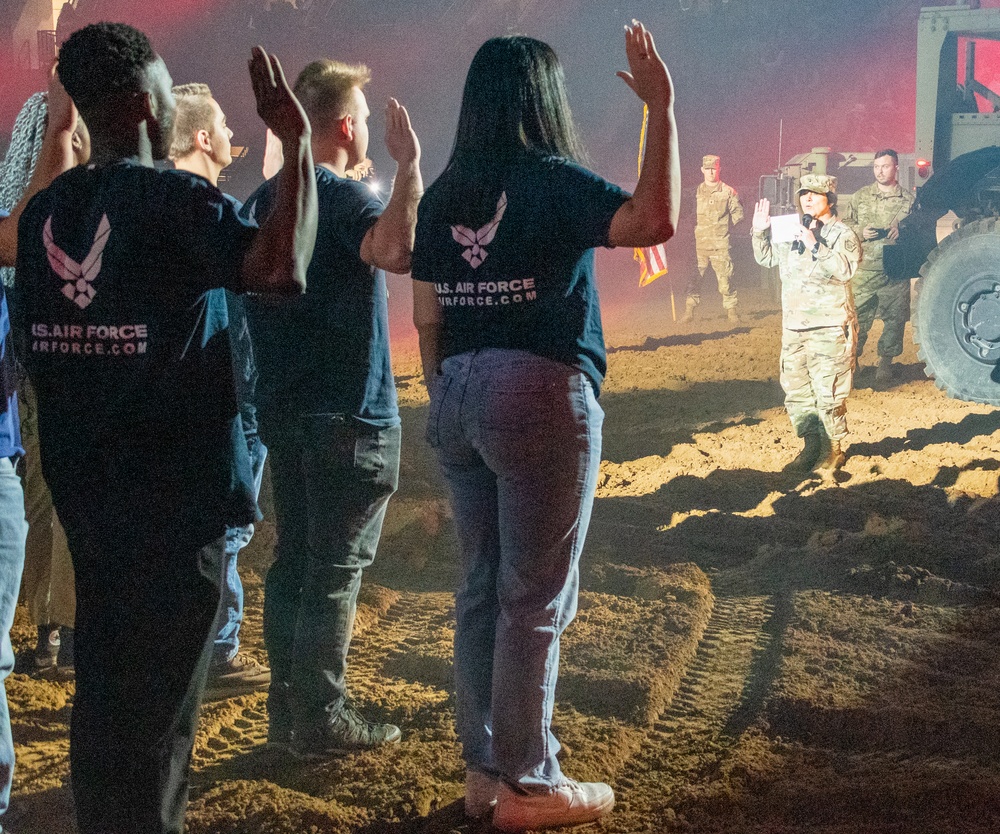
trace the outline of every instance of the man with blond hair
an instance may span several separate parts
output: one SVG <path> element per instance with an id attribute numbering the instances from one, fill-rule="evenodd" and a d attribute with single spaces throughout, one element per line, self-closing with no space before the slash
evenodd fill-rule
<path id="1" fill-rule="evenodd" d="M 363 90 L 371 75 L 367 67 L 322 60 L 307 65 L 297 80 L 294 91 L 310 118 L 319 200 L 318 242 L 309 268 L 307 292 L 289 306 L 276 311 L 264 301 L 251 300 L 248 309 L 260 371 L 257 402 L 262 436 L 269 449 L 277 529 L 274 561 L 265 580 L 264 638 L 273 675 L 268 698 L 269 744 L 287 748 L 301 758 L 318 758 L 397 742 L 401 734 L 397 725 L 365 719 L 349 699 L 345 676 L 362 572 L 374 559 L 388 500 L 397 487 L 400 449 L 400 423 L 390 359 L 385 271 L 409 272 L 422 181 L 419 169 L 420 148 L 405 108 L 391 98 L 386 109 L 386 147 L 397 165 L 394 189 L 386 205 L 369 186 L 346 175 L 367 157 L 369 109 Z M 248 201 L 244 211 L 262 223 L 272 209 L 277 183 L 270 179 Z"/>
<path id="2" fill-rule="evenodd" d="M 254 531 L 253 524 L 228 528 L 222 570 L 224 582 L 213 642 L 213 652 L 205 693 L 207 698 L 223 698 L 266 689 L 270 683 L 270 669 L 240 651 L 239 632 L 243 621 L 244 593 L 237 567 L 238 552 L 249 543 Z M 217 188 L 221 172 L 232 162 L 232 130 L 227 126 L 225 114 L 205 83 L 191 83 L 172 87 L 177 107 L 169 157 L 177 169 L 201 176 Z M 252 401 L 257 372 L 242 297 L 226 289 L 234 375 L 242 425 L 250 457 L 255 493 L 259 492 L 267 449 L 258 437 L 256 414 Z M 238 210 L 241 206 L 234 197 L 223 195 Z"/>

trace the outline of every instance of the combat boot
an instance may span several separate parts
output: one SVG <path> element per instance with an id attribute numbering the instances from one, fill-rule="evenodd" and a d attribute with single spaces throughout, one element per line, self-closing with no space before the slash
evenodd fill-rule
<path id="1" fill-rule="evenodd" d="M 727 309 L 727 317 L 729 322 L 733 324 L 738 324 L 741 322 L 741 318 L 736 308 L 735 307 Z"/>
<path id="2" fill-rule="evenodd" d="M 821 439 L 818 433 L 803 434 L 804 447 L 797 457 L 783 468 L 784 473 L 803 473 L 812 471 L 820 457 L 822 450 Z"/>
<path id="3" fill-rule="evenodd" d="M 846 462 L 846 455 L 841 446 L 840 441 L 831 441 L 827 451 L 815 466 L 816 471 L 835 471 L 841 469 Z"/>
<path id="4" fill-rule="evenodd" d="M 695 308 L 698 304 L 689 298 L 686 303 L 686 308 L 685 313 L 681 320 L 684 323 L 689 323 L 693 321 Z"/>
<path id="5" fill-rule="evenodd" d="M 878 383 L 884 383 L 891 382 L 895 374 L 895 369 L 893 365 L 893 357 L 887 356 L 880 356 L 877 368 L 875 374 L 875 381 Z"/>

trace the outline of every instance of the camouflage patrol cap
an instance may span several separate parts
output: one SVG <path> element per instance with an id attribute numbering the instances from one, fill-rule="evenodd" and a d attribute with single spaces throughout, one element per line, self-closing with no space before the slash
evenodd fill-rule
<path id="1" fill-rule="evenodd" d="M 802 176 L 797 193 L 800 195 L 804 192 L 812 192 L 820 194 L 836 194 L 837 178 L 830 175 L 809 173 Z"/>
<path id="2" fill-rule="evenodd" d="M 709 169 L 713 168 L 720 164 L 720 157 L 717 155 L 704 155 L 702 162 L 702 168 Z"/>

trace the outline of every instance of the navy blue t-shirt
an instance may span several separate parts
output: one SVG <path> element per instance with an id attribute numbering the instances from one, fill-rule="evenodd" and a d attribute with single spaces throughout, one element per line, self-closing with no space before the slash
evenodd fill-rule
<path id="1" fill-rule="evenodd" d="M 594 247 L 607 245 L 611 219 L 630 195 L 581 166 L 559 158 L 526 155 L 511 168 L 492 218 L 479 228 L 467 228 L 445 217 L 440 192 L 433 184 L 420 203 L 411 277 L 434 284 L 443 315 L 443 357 L 488 347 L 526 350 L 577 367 L 590 377 L 598 393 L 606 371 L 606 357 L 594 271 Z"/>
<path id="2" fill-rule="evenodd" d="M 10 336 L 10 324 L 4 288 L 0 283 L 0 410 L 0 457 L 11 457 L 24 453 L 21 443 L 18 412 L 17 407 L 15 365 Z M 7 213 L 0 209 L 0 218 L 8 217 Z"/>
<path id="3" fill-rule="evenodd" d="M 265 438 L 268 418 L 285 419 L 303 414 L 339 413 L 381 429 L 399 424 L 395 384 L 391 369 L 385 272 L 367 264 L 360 258 L 361 241 L 385 208 L 382 202 L 366 184 L 337 176 L 327 169 L 316 166 L 319 216 L 316 246 L 307 274 L 307 290 L 303 295 L 276 306 L 259 297 L 248 297 L 247 308 L 259 374 L 256 397 Z M 260 187 L 247 201 L 242 212 L 262 224 L 272 208 L 278 188 L 275 177 Z"/>
<path id="4" fill-rule="evenodd" d="M 200 546 L 222 534 L 226 525 L 244 525 L 257 517 L 247 450 L 241 430 L 233 379 L 225 287 L 239 289 L 242 263 L 256 230 L 243 222 L 218 190 L 199 176 L 123 163 L 102 167 L 79 167 L 64 174 L 30 202 L 20 221 L 13 313 L 19 353 L 37 390 L 43 471 L 65 526 L 97 528 L 160 543 L 164 548 Z"/>

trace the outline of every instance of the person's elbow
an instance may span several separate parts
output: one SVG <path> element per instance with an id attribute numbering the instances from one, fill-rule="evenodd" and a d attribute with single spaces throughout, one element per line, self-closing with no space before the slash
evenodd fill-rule
<path id="1" fill-rule="evenodd" d="M 404 275 L 410 272 L 412 263 L 412 248 L 404 245 L 400 245 L 386 254 L 379 266 L 385 270 L 394 274 Z"/>
<path id="2" fill-rule="evenodd" d="M 646 247 L 664 243 L 674 236 L 676 229 L 676 216 L 669 205 L 658 204 L 654 207 L 646 207 L 631 201 L 624 204 L 613 217 L 609 231 L 609 245 L 616 246 Z"/>
<path id="3" fill-rule="evenodd" d="M 360 253 L 362 260 L 371 265 L 394 274 L 404 275 L 410 272 L 412 261 L 412 240 L 395 242 L 382 239 L 372 239 L 364 242 Z"/>
<path id="4" fill-rule="evenodd" d="M 651 246 L 664 243 L 671 239 L 675 233 L 675 223 L 667 211 L 663 211 L 642 217 L 634 230 L 635 235 L 639 241 L 638 246 Z"/>

